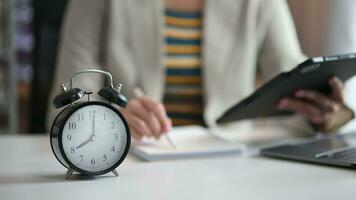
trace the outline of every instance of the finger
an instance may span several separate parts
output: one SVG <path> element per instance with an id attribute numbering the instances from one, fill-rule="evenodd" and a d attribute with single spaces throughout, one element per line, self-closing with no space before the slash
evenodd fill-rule
<path id="1" fill-rule="evenodd" d="M 131 134 L 132 137 L 136 140 L 141 140 L 143 137 L 143 135 L 139 134 L 139 132 L 133 128 L 130 128 Z"/>
<path id="2" fill-rule="evenodd" d="M 163 127 L 161 127 L 161 125 L 157 117 L 151 112 L 150 114 L 151 118 L 150 119 L 150 123 L 154 125 L 152 126 L 155 126 L 155 132 L 154 130 L 153 134 L 157 140 L 158 138 L 159 140 L 160 136 L 164 133 Z"/>
<path id="3" fill-rule="evenodd" d="M 162 129 L 159 121 L 156 116 L 143 105 L 142 100 L 137 100 L 139 101 L 135 101 L 130 105 L 132 109 L 130 111 L 138 117 L 145 121 L 152 134 L 156 137 L 154 138 L 159 138 L 160 134 L 162 133 Z"/>
<path id="4" fill-rule="evenodd" d="M 338 78 L 334 76 L 329 81 L 329 85 L 331 86 L 332 90 L 332 96 L 338 103 L 342 103 L 344 102 L 343 93 L 343 89 L 344 87 L 342 81 Z"/>
<path id="5" fill-rule="evenodd" d="M 171 119 L 167 117 L 168 118 L 167 123 L 168 123 L 168 127 L 166 131 L 166 133 L 170 132 L 171 130 L 172 124 L 172 120 Z"/>
<path id="6" fill-rule="evenodd" d="M 298 90 L 295 95 L 296 97 L 305 99 L 310 101 L 320 108 L 326 112 L 333 112 L 337 111 L 339 107 L 337 103 L 332 100 L 328 97 L 318 92 L 309 90 Z"/>
<path id="7" fill-rule="evenodd" d="M 134 127 L 134 124 L 132 124 L 132 119 L 131 119 L 133 114 L 131 113 L 129 109 L 130 109 L 130 108 L 129 104 L 130 106 L 132 104 L 130 100 L 128 107 L 127 105 L 127 109 L 122 109 L 120 110 L 122 114 L 123 114 L 126 119 L 130 129 L 131 135 L 134 139 L 139 140 L 144 136 L 138 132 Z"/>
<path id="8" fill-rule="evenodd" d="M 134 129 L 137 136 L 138 135 L 150 137 L 154 136 L 151 132 L 151 131 L 147 125 L 144 120 L 141 119 L 133 114 L 130 114 L 127 119 L 129 123 L 130 128 Z"/>
<path id="9" fill-rule="evenodd" d="M 154 101 L 147 97 L 141 97 L 144 106 L 148 109 L 153 112 L 158 119 L 161 125 L 164 132 L 168 132 L 171 128 L 171 126 L 169 118 L 168 118 L 164 107 L 161 103 L 157 102 Z"/>
<path id="10" fill-rule="evenodd" d="M 290 111 L 298 113 L 304 116 L 312 122 L 312 123 L 317 124 L 323 123 L 328 115 L 326 112 L 324 112 L 317 107 L 307 102 L 298 99 L 287 98 L 283 99 L 282 99 L 278 105 L 278 109 Z"/>
<path id="11" fill-rule="evenodd" d="M 167 134 L 171 131 L 172 127 L 171 129 L 172 125 L 172 121 L 169 117 L 167 121 L 168 127 L 168 128 L 166 131 L 165 129 L 161 136 L 164 134 Z"/>

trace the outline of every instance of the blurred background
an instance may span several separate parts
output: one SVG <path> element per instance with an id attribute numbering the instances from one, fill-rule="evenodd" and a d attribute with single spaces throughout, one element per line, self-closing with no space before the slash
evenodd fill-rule
<path id="1" fill-rule="evenodd" d="M 45 133 L 45 121 L 49 91 L 52 85 L 52 79 L 55 68 L 57 50 L 63 15 L 70 0 L 0 0 L 0 134 L 5 133 L 40 134 Z M 308 56 L 316 56 L 356 52 L 356 11 L 356 0 L 288 0 L 303 51 Z M 352 79 L 346 83 L 346 101 L 349 106 L 356 110 L 356 80 Z M 345 127 L 344 131 L 356 130 L 356 120 Z"/>

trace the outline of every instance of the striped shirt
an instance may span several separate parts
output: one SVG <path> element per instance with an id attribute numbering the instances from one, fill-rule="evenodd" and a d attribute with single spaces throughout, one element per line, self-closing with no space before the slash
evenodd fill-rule
<path id="1" fill-rule="evenodd" d="M 166 10 L 165 15 L 165 21 L 166 25 L 165 34 L 165 54 L 166 52 L 165 60 L 166 74 L 164 100 L 164 104 L 168 115 L 172 120 L 174 126 L 196 124 L 204 125 L 203 114 L 202 64 L 201 54 L 202 36 L 202 12 L 189 13 Z"/>

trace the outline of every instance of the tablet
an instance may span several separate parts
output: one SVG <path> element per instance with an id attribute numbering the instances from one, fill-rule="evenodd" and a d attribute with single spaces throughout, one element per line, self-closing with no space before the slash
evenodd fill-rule
<path id="1" fill-rule="evenodd" d="M 356 75 L 356 53 L 352 54 L 348 54 L 322 57 L 316 57 L 308 59 L 290 71 L 281 73 L 258 89 L 252 94 L 226 111 L 217 121 L 217 123 L 222 123 L 245 119 L 258 118 L 270 116 L 279 116 L 292 114 L 292 112 L 277 110 L 277 105 L 280 99 L 287 97 L 293 97 L 296 90 L 301 89 L 306 89 L 318 91 L 324 94 L 328 95 L 331 91 L 328 81 L 331 77 L 336 76 L 343 82 L 355 75 Z"/>

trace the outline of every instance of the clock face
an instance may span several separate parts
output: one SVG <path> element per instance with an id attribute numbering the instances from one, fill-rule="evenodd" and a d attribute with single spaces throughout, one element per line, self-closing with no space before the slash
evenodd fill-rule
<path id="1" fill-rule="evenodd" d="M 80 108 L 74 112 L 72 114 L 65 123 L 62 133 L 62 144 L 65 155 L 71 163 L 80 169 L 90 173 L 101 172 L 109 169 L 116 165 L 124 153 L 127 143 L 127 131 L 124 123 L 118 114 L 108 107 L 101 105 L 92 104 Z"/>

